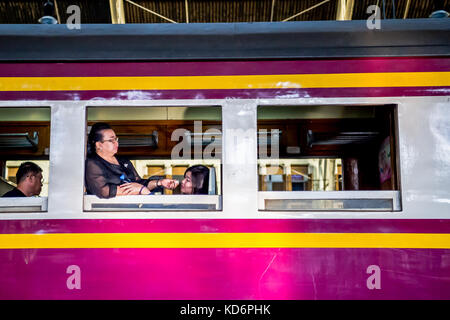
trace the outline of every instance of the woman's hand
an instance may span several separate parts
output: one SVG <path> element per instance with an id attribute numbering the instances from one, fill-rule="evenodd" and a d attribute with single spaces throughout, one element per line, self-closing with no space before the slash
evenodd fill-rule
<path id="1" fill-rule="evenodd" d="M 130 182 L 132 183 L 126 183 L 121 185 L 117 187 L 117 195 L 137 195 L 141 194 L 144 195 L 151 193 L 149 189 L 143 185 L 135 182 Z"/>
<path id="2" fill-rule="evenodd" d="M 158 180 L 150 180 L 147 186 L 148 189 L 151 190 L 155 189 L 157 187 L 162 187 L 164 188 L 173 190 L 174 189 L 179 185 L 179 181 L 172 179 L 162 179 Z"/>
<path id="3" fill-rule="evenodd" d="M 160 181 L 159 179 L 158 185 L 162 186 L 167 189 L 173 190 L 174 189 L 179 185 L 179 181 L 174 179 L 161 179 Z"/>

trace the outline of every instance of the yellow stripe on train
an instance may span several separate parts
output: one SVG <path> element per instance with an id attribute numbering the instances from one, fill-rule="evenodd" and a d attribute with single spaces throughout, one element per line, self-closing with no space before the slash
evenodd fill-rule
<path id="1" fill-rule="evenodd" d="M 450 249 L 450 234 L 383 233 L 78 233 L 68 234 L 63 233 L 59 234 L 0 234 L 0 249 L 51 248 L 417 248 L 440 249 Z"/>
<path id="2" fill-rule="evenodd" d="M 352 87 L 409 87 L 432 86 L 450 86 L 450 72 L 416 72 L 406 73 L 359 73 L 325 74 L 277 75 L 251 75 L 229 76 L 174 76 L 166 77 L 162 76 L 136 77 L 0 77 L 0 91 L 29 91 L 94 90 L 158 90 L 199 89 L 266 89 L 289 88 L 329 88 Z"/>

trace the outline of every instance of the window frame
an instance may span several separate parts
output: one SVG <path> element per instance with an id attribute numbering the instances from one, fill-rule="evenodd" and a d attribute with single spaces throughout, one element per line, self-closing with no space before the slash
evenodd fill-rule
<path id="1" fill-rule="evenodd" d="M 22 197 L 20 198 L 0 198 L 0 216 L 4 214 L 15 213 L 20 213 L 24 212 L 29 213 L 44 213 L 48 211 L 48 197 Z M 35 209 L 39 207 L 41 209 Z"/>
<path id="2" fill-rule="evenodd" d="M 13 217 L 19 217 L 23 215 L 33 217 L 44 215 L 48 212 L 48 202 L 49 204 L 48 196 L 37 196 L 35 197 L 16 197 L 4 198 L 0 197 L 0 219 L 5 218 L 9 218 L 11 214 Z M 52 112 L 52 104 L 46 102 L 42 102 L 14 101 L 15 102 L 0 103 L 0 108 L 10 109 L 47 109 L 50 115 L 48 136 L 50 136 L 49 146 L 45 148 L 39 146 L 39 150 L 49 157 L 49 164 L 50 162 L 51 152 Z M 5 174 L 8 168 L 6 166 L 7 161 L 18 161 L 22 162 L 29 161 L 35 161 L 42 160 L 42 155 L 38 156 L 38 159 L 27 159 L 31 156 L 24 151 L 11 159 L 4 161 L 5 167 Z M 25 122 L 31 124 L 34 120 L 22 120 Z M 42 130 L 45 134 L 48 130 L 44 128 Z M 49 170 L 48 182 L 50 179 L 51 175 Z M 44 122 L 44 120 L 35 120 L 39 122 Z M 39 123 L 39 127 L 43 127 L 43 125 Z M 23 156 L 26 160 L 20 160 Z"/>
<path id="3" fill-rule="evenodd" d="M 97 214 L 105 211 L 123 213 L 132 211 L 134 213 L 162 213 L 171 212 L 178 214 L 181 212 L 192 211 L 208 213 L 218 212 L 222 212 L 222 201 L 223 194 L 217 195 L 175 195 L 171 194 L 161 195 L 153 195 L 149 197 L 146 195 L 123 196 L 107 199 L 101 199 L 95 196 L 83 194 L 83 214 Z M 118 106 L 107 102 L 103 105 L 95 104 L 87 104 L 85 108 L 86 112 L 86 124 L 85 145 L 87 144 L 87 138 L 88 108 L 122 108 L 126 107 L 131 108 L 164 108 L 195 107 L 193 108 L 216 107 L 221 109 L 221 118 L 223 115 L 223 106 L 217 103 L 199 104 L 194 100 L 183 104 L 174 103 L 163 103 L 156 101 L 155 105 L 126 103 Z M 169 207 L 169 209 L 165 208 L 146 208 L 146 206 L 159 205 Z M 201 159 L 186 159 L 186 162 L 190 163 L 198 161 L 205 161 L 202 157 Z M 204 205 L 214 206 L 214 209 L 200 209 Z M 220 162 L 223 163 L 223 152 L 220 158 Z M 221 126 L 223 132 L 223 119 L 221 119 Z M 188 119 L 182 121 L 201 121 Z M 108 122 L 108 120 L 94 120 L 97 121 Z M 134 208 L 137 204 L 138 209 Z M 126 120 L 131 122 L 134 120 Z M 221 146 L 222 151 L 224 146 Z"/>
<path id="4" fill-rule="evenodd" d="M 381 108 L 385 107 L 389 107 L 393 109 L 393 123 L 391 124 L 394 135 L 391 139 L 394 143 L 395 157 L 393 161 L 395 168 L 393 175 L 393 179 L 397 185 L 397 190 L 350 190 L 328 191 L 258 191 L 258 211 L 270 214 L 274 214 L 286 212 L 315 212 L 319 213 L 324 212 L 377 212 L 394 213 L 402 211 L 401 190 L 399 144 L 398 117 L 398 103 L 388 103 L 386 104 L 367 104 L 367 107 Z M 391 208 L 371 208 L 367 207 L 357 208 L 341 208 L 337 206 L 333 206 L 332 203 L 339 205 L 339 200 L 342 204 L 346 201 L 352 202 L 356 201 L 362 205 L 368 201 L 391 201 Z M 295 202 L 298 201 L 310 201 L 312 206 L 304 208 L 289 209 L 289 201 Z M 317 104 L 286 104 L 287 107 L 322 107 L 325 105 Z M 281 109 L 284 105 L 273 104 L 268 101 L 264 103 L 257 104 L 257 114 L 259 107 L 270 106 L 276 106 Z M 269 202 L 285 203 L 276 209 L 270 207 Z M 356 106 L 353 104 L 339 104 L 332 104 L 333 108 L 339 106 L 349 107 Z M 260 176 L 258 171 L 258 181 Z M 258 114 L 256 118 L 258 123 Z M 331 154 L 329 157 L 335 157 Z M 332 208 L 329 207 L 331 203 Z"/>

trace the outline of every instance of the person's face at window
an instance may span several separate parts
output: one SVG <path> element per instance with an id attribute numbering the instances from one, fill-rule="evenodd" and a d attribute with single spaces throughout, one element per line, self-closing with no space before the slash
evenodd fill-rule
<path id="1" fill-rule="evenodd" d="M 32 195 L 39 195 L 41 191 L 43 183 L 43 178 L 42 173 L 37 173 L 39 174 L 33 174 L 29 176 L 31 188 Z"/>
<path id="2" fill-rule="evenodd" d="M 193 194 L 192 174 L 190 171 L 185 174 L 185 178 L 182 180 L 181 185 L 181 193 L 186 194 Z"/>
<path id="3" fill-rule="evenodd" d="M 113 155 L 117 153 L 119 144 L 118 139 L 115 133 L 112 129 L 106 129 L 102 131 L 103 138 L 101 139 L 103 140 L 96 143 L 97 144 L 98 152 L 109 155 Z"/>

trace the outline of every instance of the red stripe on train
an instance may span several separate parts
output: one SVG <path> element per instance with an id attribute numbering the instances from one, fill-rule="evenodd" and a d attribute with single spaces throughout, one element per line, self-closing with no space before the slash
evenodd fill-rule
<path id="1" fill-rule="evenodd" d="M 217 61 L 195 62 L 104 62 L 100 63 L 92 62 L 81 63 L 77 62 L 73 63 L 0 63 L 0 77 L 80 77 L 125 76 L 209 76 L 232 75 L 260 75 L 283 74 L 319 74 L 342 73 L 368 73 L 391 72 L 435 72 L 450 71 L 450 58 L 416 58 L 406 57 L 404 58 L 373 58 L 309 60 L 283 61 Z"/>

